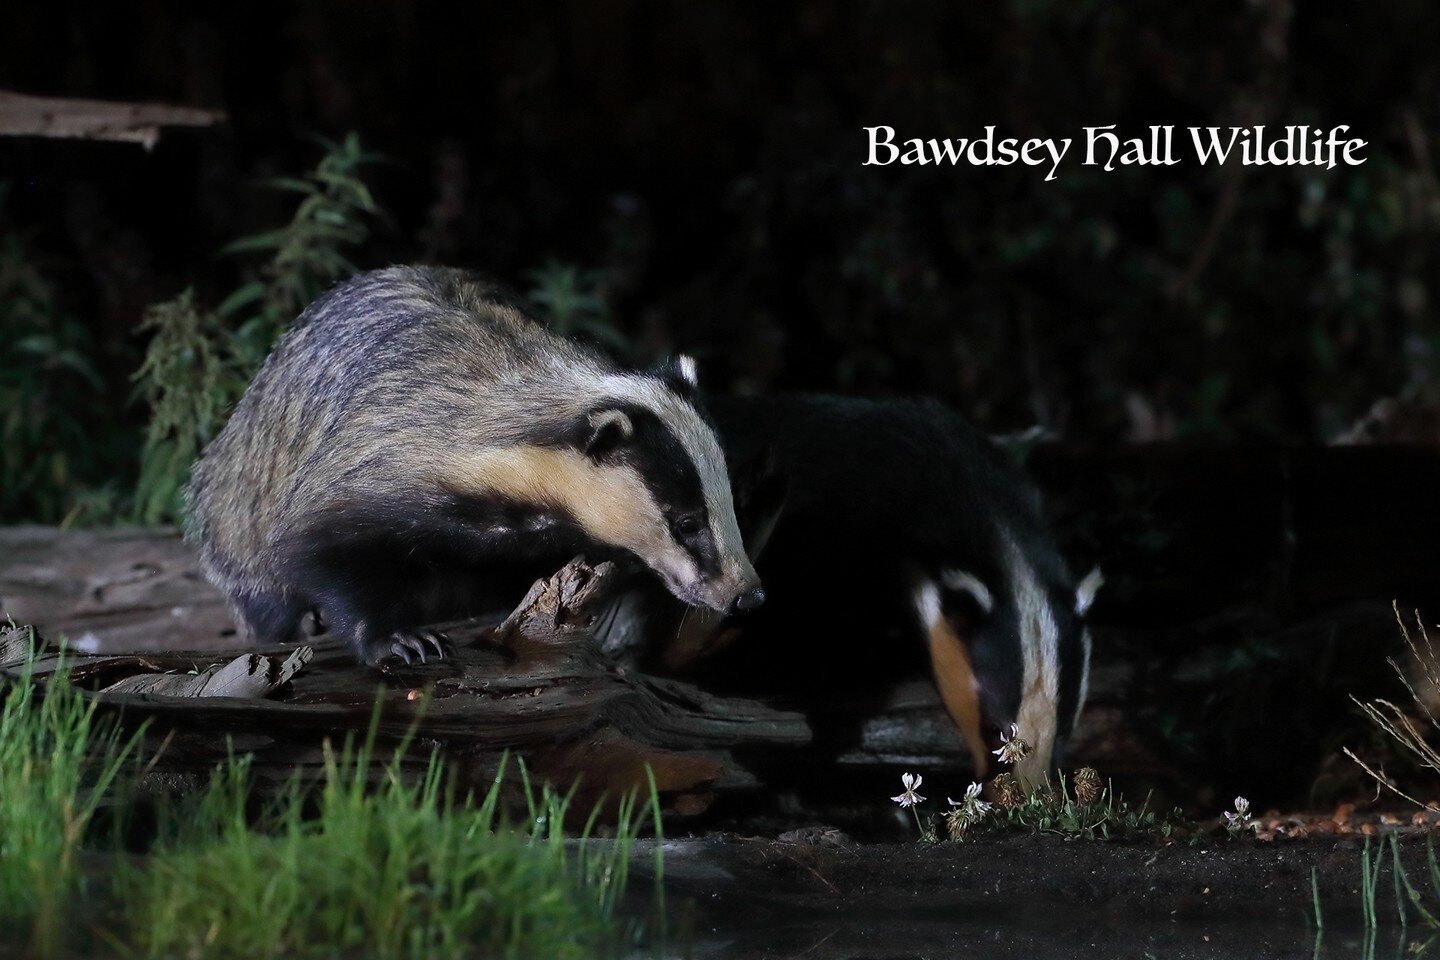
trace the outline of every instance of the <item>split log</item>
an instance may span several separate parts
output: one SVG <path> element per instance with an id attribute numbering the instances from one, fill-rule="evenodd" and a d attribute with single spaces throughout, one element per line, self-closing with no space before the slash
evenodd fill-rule
<path id="1" fill-rule="evenodd" d="M 115 102 L 81 99 L 31 96 L 8 91 L 0 91 L 0 135 L 70 138 L 139 143 L 149 150 L 157 144 L 162 126 L 204 127 L 224 122 L 225 112 L 182 106 Z"/>
<path id="2" fill-rule="evenodd" d="M 804 718 L 749 701 L 713 697 L 692 686 L 634 674 L 602 655 L 589 630 L 595 601 L 604 594 L 610 565 L 592 568 L 578 559 L 536 587 L 498 629 L 464 622 L 444 626 L 456 649 L 446 660 L 424 665 L 388 664 L 377 670 L 356 663 L 349 649 L 332 640 L 316 639 L 311 660 L 299 670 L 293 647 L 266 647 L 236 662 L 236 672 L 290 669 L 288 681 L 270 696 L 175 695 L 176 689 L 136 675 L 180 675 L 211 670 L 233 654 L 162 652 L 64 657 L 73 683 L 86 689 L 103 714 L 113 714 L 129 727 L 148 720 L 147 738 L 161 747 L 153 769 L 169 778 L 208 770 L 233 749 L 249 752 L 258 782 L 273 783 L 320 770 L 327 742 L 365 738 L 373 722 L 376 750 L 369 763 L 376 776 L 407 740 L 439 749 L 457 771 L 462 788 L 487 789 L 507 752 L 525 759 L 531 774 L 565 787 L 578 782 L 581 804 L 647 787 L 651 770 L 666 808 L 682 814 L 704 811 L 718 791 L 753 788 L 757 781 L 734 756 L 738 748 L 801 748 L 810 738 Z M 51 678 L 63 659 L 50 654 L 40 660 L 34 674 L 41 681 Z M 428 762 L 428 750 L 413 747 L 403 762 L 411 767 Z M 15 663 L 0 669 L 13 680 L 21 676 Z"/>

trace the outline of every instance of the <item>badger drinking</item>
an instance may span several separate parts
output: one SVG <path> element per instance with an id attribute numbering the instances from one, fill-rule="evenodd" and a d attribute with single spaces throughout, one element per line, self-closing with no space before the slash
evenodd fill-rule
<path id="1" fill-rule="evenodd" d="M 199 463 L 187 490 L 192 537 L 199 541 L 204 571 L 227 595 L 254 637 L 265 642 L 289 639 L 311 609 L 366 662 L 443 655 L 442 640 L 423 625 L 470 614 L 489 564 L 567 556 L 578 550 L 611 551 L 640 559 L 684 603 L 720 610 L 756 607 L 765 597 L 740 540 L 722 448 L 695 404 L 696 370 L 688 357 L 651 372 L 626 372 L 529 319 L 515 301 L 472 274 L 450 268 L 396 267 L 360 275 L 313 303 L 284 335 Z"/>
<path id="2" fill-rule="evenodd" d="M 779 395 L 749 398 L 712 398 L 709 406 L 733 464 L 739 467 L 767 457 L 787 489 L 777 518 L 758 517 L 737 476 L 742 526 L 748 531 L 771 529 L 759 564 L 771 596 L 764 610 L 738 621 L 739 640 L 704 664 L 706 675 L 739 693 L 792 696 L 829 732 L 834 750 L 852 751 L 860 734 L 851 728 L 857 696 L 874 698 L 877 712 L 889 684 L 927 661 L 948 712 L 959 728 L 978 776 L 994 765 L 999 733 L 1016 724 L 1032 749 L 1017 772 L 1036 783 L 1059 761 L 1085 698 L 1090 648 L 1085 616 L 1099 583 L 1098 572 L 1076 583 L 1043 520 L 1038 491 L 1007 455 L 947 407 L 931 400 L 883 402 L 821 396 Z M 691 630 L 697 617 L 689 615 L 680 629 Z"/>

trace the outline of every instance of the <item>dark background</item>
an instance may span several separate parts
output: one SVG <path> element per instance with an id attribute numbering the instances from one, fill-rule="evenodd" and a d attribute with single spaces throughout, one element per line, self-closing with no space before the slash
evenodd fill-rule
<path id="1" fill-rule="evenodd" d="M 993 430 L 1042 424 L 1065 433 L 1114 439 L 1132 432 L 1310 440 L 1338 431 L 1379 397 L 1427 389 L 1435 355 L 1434 273 L 1440 205 L 1431 141 L 1440 120 L 1440 14 L 1427 2 L 1295 6 L 1282 0 L 1168 6 L 1139 13 L 1096 2 L 694 4 L 619 0 L 525 5 L 396 2 L 236 4 L 66 2 L 9 9 L 0 39 L 0 86 L 25 92 L 222 107 L 231 123 L 215 131 L 170 131 L 152 154 L 133 146 L 26 140 L 0 143 L 0 171 L 16 181 L 6 222 L 39 228 L 38 246 L 55 256 L 66 294 L 124 376 L 140 309 L 190 283 L 226 290 L 240 264 L 212 257 L 224 242 L 284 220 L 288 199 L 246 187 L 256 176 L 306 169 L 319 151 L 306 135 L 353 132 L 392 161 L 369 175 L 389 219 L 356 260 L 363 266 L 423 259 L 475 266 L 518 285 L 549 257 L 600 271 L 620 325 L 651 352 L 675 345 L 702 353 L 712 384 L 938 393 Z M 1113 123 L 1137 137 L 1148 123 L 1224 124 L 1349 124 L 1369 144 L 1361 168 L 1080 168 L 1072 161 L 1048 184 L 1039 168 L 866 168 L 864 124 L 890 124 L 904 137 L 974 136 L 993 123 L 1005 137 L 1080 137 L 1083 124 Z"/>
<path id="2" fill-rule="evenodd" d="M 1424 1 L 1301 5 L 1279 0 L 1131 7 L 1099 2 L 703 4 L 652 0 L 452 4 L 414 0 L 229 4 L 78 2 L 9 6 L 0 35 L 0 88 L 34 94 L 172 103 L 224 109 L 230 122 L 210 130 L 166 130 L 156 148 L 74 141 L 0 140 L 0 286 L 18 261 L 44 277 L 66 334 L 52 355 L 75 354 L 86 375 L 52 362 L 58 404 L 78 427 L 44 432 L 68 457 L 41 481 L 62 491 L 0 520 L 60 520 L 70 499 L 133 487 L 145 410 L 130 394 L 145 340 L 134 332 L 146 307 L 192 285 L 212 305 L 254 270 L 253 258 L 217 255 L 226 242 L 285 223 L 295 200 L 254 186 L 259 177 L 308 170 L 323 152 L 312 137 L 355 134 L 387 160 L 364 171 L 383 213 L 353 259 L 359 267 L 428 260 L 478 268 L 526 291 L 549 260 L 582 270 L 639 362 L 676 348 L 696 353 L 712 390 L 794 388 L 939 395 L 993 433 L 1039 427 L 1073 445 L 1168 440 L 1246 450 L 1321 444 L 1346 431 L 1382 398 L 1417 412 L 1436 402 L 1440 93 L 1440 7 Z M 1171 659 L 1143 674 L 1148 755 L 1188 756 L 1213 784 L 1237 756 L 1258 772 L 1278 765 L 1255 731 L 1281 718 L 1288 737 L 1316 730 L 1277 796 L 1312 787 L 1336 718 L 1346 721 L 1356 648 L 1277 641 L 1315 598 L 1211 638 L 1183 709 L 1165 679 L 1186 673 Z M 1348 126 L 1369 143 L 1359 168 L 1080 168 L 1072 154 L 1051 183 L 1041 167 L 865 167 L 865 125 L 890 124 L 901 138 L 975 137 L 990 123 L 1005 137 L 1082 138 L 1082 126 L 1111 123 L 1135 137 L 1149 124 Z M 1111 612 L 1145 609 L 1110 645 L 1114 663 L 1142 663 L 1165 616 L 1124 571 L 1151 572 L 1157 551 L 1186 557 L 1187 625 L 1247 596 L 1205 597 L 1199 562 L 1226 566 L 1216 581 L 1251 584 L 1267 556 L 1190 552 L 1174 525 L 1236 515 L 1228 504 L 1177 503 L 1175 476 L 1204 492 L 1206 460 L 1167 462 L 1160 490 L 1142 469 L 1094 467 L 1082 486 L 1068 483 L 1068 459 L 1039 462 L 1051 491 L 1099 491 L 1066 513 L 1064 535 L 1079 563 L 1122 556 Z M 1291 475 L 1242 460 L 1223 496 L 1242 504 L 1250 476 Z M 1189 655 L 1205 645 L 1177 625 L 1161 648 Z M 1424 579 L 1431 556 L 1403 552 L 1407 582 Z M 1333 495 L 1353 508 L 1371 488 L 1346 478 Z M 1314 494 L 1320 515 L 1332 488 L 1322 475 Z M 1365 529 L 1365 512 L 1349 509 L 1346 529 Z M 1389 605 L 1384 588 L 1366 586 L 1364 599 Z M 12 413 L 1 426 L 7 438 L 25 423 Z M 1263 495 L 1289 511 L 1280 485 Z"/>

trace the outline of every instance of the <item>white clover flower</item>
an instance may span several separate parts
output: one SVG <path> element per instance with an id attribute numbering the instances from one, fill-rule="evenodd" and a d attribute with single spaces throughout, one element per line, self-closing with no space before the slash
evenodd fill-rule
<path id="1" fill-rule="evenodd" d="M 1018 724 L 1012 723 L 1008 733 L 1001 731 L 1001 747 L 991 752 L 1004 764 L 1015 764 L 1022 760 L 1028 755 L 1030 748 L 1028 743 L 1019 737 L 1019 731 Z"/>
<path id="2" fill-rule="evenodd" d="M 1234 800 L 1234 812 L 1223 810 L 1222 815 L 1226 828 L 1232 836 L 1238 836 L 1247 830 L 1260 831 L 1261 823 L 1250 815 L 1250 802 L 1242 796 L 1237 796 Z"/>
<path id="3" fill-rule="evenodd" d="M 988 814 L 992 808 L 991 804 L 980 799 L 982 788 L 980 782 L 973 782 L 966 790 L 963 801 L 957 801 L 947 797 L 947 801 L 952 808 L 959 808 L 959 812 L 969 821 L 978 821 Z"/>
<path id="4" fill-rule="evenodd" d="M 907 772 L 902 775 L 902 783 L 905 789 L 900 795 L 890 798 L 904 808 L 914 807 L 926 799 L 916 792 L 923 782 L 923 776 Z"/>

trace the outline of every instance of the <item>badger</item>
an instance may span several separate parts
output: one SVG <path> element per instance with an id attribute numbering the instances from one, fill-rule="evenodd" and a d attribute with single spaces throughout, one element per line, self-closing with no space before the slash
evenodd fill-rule
<path id="1" fill-rule="evenodd" d="M 489 574 L 510 564 L 593 553 L 638 559 L 682 602 L 721 611 L 754 608 L 765 596 L 739 534 L 722 448 L 696 401 L 696 364 L 684 357 L 646 372 L 624 371 L 583 346 L 555 335 L 528 315 L 518 301 L 476 275 L 454 268 L 394 267 L 358 275 L 316 300 L 280 339 L 220 432 L 204 451 L 186 488 L 190 537 L 198 543 L 204 573 L 227 594 L 249 634 L 263 643 L 287 640 L 310 611 L 366 663 L 445 656 L 445 640 L 425 625 L 466 616 L 493 599 L 482 590 Z"/>
<path id="2" fill-rule="evenodd" d="M 1000 738 L 1014 724 L 1031 749 L 1015 772 L 1034 785 L 1059 763 L 1086 696 L 1091 642 L 1085 619 L 1100 583 L 1099 570 L 1076 582 L 1044 521 L 1038 491 L 1009 455 L 942 404 L 924 398 L 883 402 L 817 395 L 711 398 L 708 404 L 732 463 L 745 470 L 768 461 L 783 479 L 784 494 L 759 508 L 777 515 L 759 518 L 744 492 L 739 493 L 742 530 L 769 529 L 764 551 L 756 560 L 770 593 L 765 609 L 725 623 L 740 638 L 701 663 L 708 678 L 736 692 L 794 697 L 822 717 L 837 699 L 881 691 L 885 681 L 928 666 L 979 777 L 995 767 Z M 655 627 L 662 632 L 692 630 L 697 618 L 693 614 Z M 853 705 L 835 711 L 837 723 L 853 716 Z"/>

